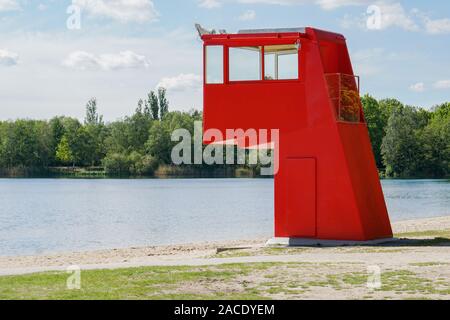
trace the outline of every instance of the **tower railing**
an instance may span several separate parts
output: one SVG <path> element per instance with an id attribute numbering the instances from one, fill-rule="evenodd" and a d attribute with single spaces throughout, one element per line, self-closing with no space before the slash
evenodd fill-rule
<path id="1" fill-rule="evenodd" d="M 332 74 L 325 74 L 325 78 L 328 86 L 329 97 L 334 108 L 337 121 L 347 123 L 363 123 L 364 119 L 362 113 L 362 106 L 359 91 L 359 76 L 349 75 L 337 73 Z"/>

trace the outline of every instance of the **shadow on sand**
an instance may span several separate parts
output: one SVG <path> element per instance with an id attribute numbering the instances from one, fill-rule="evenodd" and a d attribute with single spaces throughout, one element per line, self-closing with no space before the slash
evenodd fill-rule
<path id="1" fill-rule="evenodd" d="M 434 238 L 421 239 L 407 238 L 401 238 L 393 239 L 392 241 L 388 241 L 374 246 L 377 247 L 406 247 L 404 246 L 413 247 L 446 247 L 450 246 L 450 239 L 442 237 L 438 237 Z"/>
<path id="2" fill-rule="evenodd" d="M 305 239 L 293 238 L 279 242 L 277 239 L 269 241 L 267 244 L 268 247 L 313 247 L 317 248 L 344 247 L 370 247 L 374 248 L 395 247 L 446 247 L 450 246 L 450 239 L 446 237 L 427 237 L 429 238 L 398 237 L 400 238 L 384 239 L 366 242 L 350 241 L 319 240 L 313 239 Z"/>

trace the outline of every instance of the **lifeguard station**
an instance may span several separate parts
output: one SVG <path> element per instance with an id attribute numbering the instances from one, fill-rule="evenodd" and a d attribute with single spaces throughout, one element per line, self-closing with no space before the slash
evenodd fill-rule
<path id="1" fill-rule="evenodd" d="M 392 238 L 392 231 L 363 113 L 359 93 L 359 78 L 354 76 L 345 38 L 341 35 L 312 28 L 294 28 L 292 29 L 244 30 L 236 34 L 200 32 L 204 45 L 204 129 L 218 129 L 225 135 L 226 129 L 279 129 L 279 170 L 275 177 L 275 237 L 284 239 L 289 243 L 295 243 L 295 239 L 362 241 Z"/>

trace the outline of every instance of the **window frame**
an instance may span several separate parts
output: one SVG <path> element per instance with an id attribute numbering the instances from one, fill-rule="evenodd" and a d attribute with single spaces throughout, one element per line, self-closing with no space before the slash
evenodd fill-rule
<path id="1" fill-rule="evenodd" d="M 224 57 L 225 58 L 224 65 L 226 73 L 225 74 L 225 84 L 261 84 L 286 83 L 299 82 L 303 81 L 301 72 L 302 50 L 302 46 L 300 40 L 294 41 L 290 41 L 270 41 L 262 43 L 255 42 L 254 44 L 244 44 L 244 43 L 224 45 L 225 54 Z M 265 47 L 269 46 L 280 45 L 291 45 L 293 44 L 299 46 L 298 50 L 298 77 L 295 79 L 265 79 Z M 248 47 L 249 46 L 257 46 L 261 47 L 260 56 L 260 80 L 230 80 L 229 75 L 230 68 L 229 59 L 229 49 L 232 48 Z"/>
<path id="2" fill-rule="evenodd" d="M 227 60 L 225 66 L 227 70 L 227 83 L 238 83 L 259 82 L 263 81 L 264 77 L 263 78 L 264 72 L 264 55 L 264 46 L 262 45 L 228 45 L 230 46 L 226 46 L 227 56 Z M 237 48 L 254 47 L 252 46 L 259 47 L 260 47 L 259 56 L 259 75 L 260 79 L 258 80 L 251 79 L 249 80 L 231 80 L 230 77 L 231 64 L 230 63 L 230 49 Z"/>
<path id="3" fill-rule="evenodd" d="M 275 73 L 276 79 L 266 79 L 266 74 L 265 70 L 264 71 L 263 77 L 264 81 L 274 82 L 285 81 L 296 81 L 300 80 L 300 59 L 301 45 L 297 50 L 297 78 L 278 79 L 280 73 L 279 70 L 279 65 L 280 65 L 279 61 L 279 57 L 283 55 L 288 55 L 292 53 L 281 53 L 283 54 L 276 53 L 274 54 L 275 58 Z M 266 68 L 265 63 L 266 58 L 265 47 L 269 47 L 274 45 L 264 45 L 263 48 L 264 60 L 263 58 L 264 65 L 264 69 Z"/>
<path id="4" fill-rule="evenodd" d="M 227 49 L 226 51 L 226 46 L 222 44 L 210 44 L 212 45 L 207 44 L 209 45 L 204 45 L 203 52 L 204 61 L 203 62 L 204 68 L 203 73 L 204 85 L 223 85 L 227 83 L 227 78 L 228 76 L 226 72 L 227 68 L 227 60 L 225 56 Z M 222 47 L 222 82 L 212 83 L 208 83 L 208 47 Z"/>

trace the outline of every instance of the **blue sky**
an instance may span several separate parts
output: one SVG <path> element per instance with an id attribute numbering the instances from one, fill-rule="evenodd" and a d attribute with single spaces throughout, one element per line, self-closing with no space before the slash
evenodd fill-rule
<path id="1" fill-rule="evenodd" d="M 445 0 L 430 1 L 370 0 L 135 0 L 74 0 L 70 1 L 44 0 L 0 0 L 0 119 L 31 118 L 49 118 L 55 115 L 65 115 L 83 118 L 85 102 L 92 97 L 98 97 L 100 110 L 108 121 L 133 113 L 137 101 L 159 85 L 167 86 L 172 110 L 200 109 L 202 105 L 201 82 L 201 45 L 193 26 L 196 21 L 209 28 L 223 28 L 230 32 L 248 28 L 312 26 L 341 33 L 346 36 L 355 70 L 361 77 L 361 89 L 379 98 L 396 97 L 406 103 L 427 108 L 450 99 L 450 3 Z M 367 22 L 379 17 L 377 26 L 368 29 Z M 71 23 L 71 28 L 66 27 L 68 18 Z M 72 15 L 80 9 L 80 16 Z"/>

